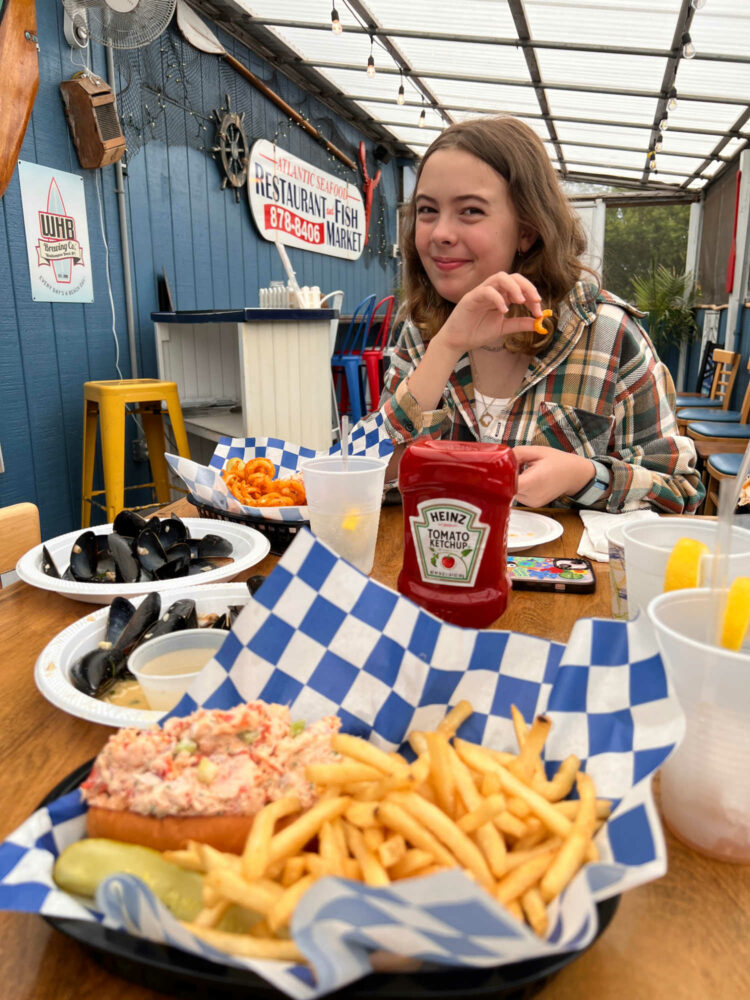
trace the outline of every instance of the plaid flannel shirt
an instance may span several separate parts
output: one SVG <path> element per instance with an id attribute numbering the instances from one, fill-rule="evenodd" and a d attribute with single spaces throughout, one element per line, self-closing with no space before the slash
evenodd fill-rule
<path id="1" fill-rule="evenodd" d="M 598 461 L 611 469 L 612 490 L 591 506 L 612 512 L 651 507 L 670 513 L 695 512 L 706 493 L 695 468 L 696 456 L 692 440 L 678 435 L 674 411 L 674 387 L 670 373 L 656 355 L 652 343 L 636 318 L 641 315 L 625 302 L 587 282 L 578 282 L 560 308 L 559 324 L 551 343 L 531 362 L 522 383 L 510 401 L 502 441 L 510 445 L 548 445 Z M 391 358 L 380 406 L 385 428 L 395 444 L 408 443 L 420 437 L 481 440 L 474 405 L 474 388 L 468 354 L 461 357 L 445 389 L 438 409 L 423 411 L 408 389 L 408 378 L 426 352 L 426 345 L 417 329 L 407 321 Z M 559 498 L 563 506 L 575 505 L 569 498 Z"/>

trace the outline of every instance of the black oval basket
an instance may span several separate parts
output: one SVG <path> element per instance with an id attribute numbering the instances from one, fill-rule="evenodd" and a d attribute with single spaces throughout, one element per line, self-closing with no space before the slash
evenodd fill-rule
<path id="1" fill-rule="evenodd" d="M 246 525 L 257 530 L 267 537 L 270 543 L 270 552 L 279 556 L 285 551 L 301 528 L 310 526 L 309 521 L 302 521 L 290 522 L 269 520 L 259 516 L 232 513 L 215 508 L 202 502 L 192 495 L 188 495 L 186 499 L 195 507 L 201 517 L 232 522 Z"/>

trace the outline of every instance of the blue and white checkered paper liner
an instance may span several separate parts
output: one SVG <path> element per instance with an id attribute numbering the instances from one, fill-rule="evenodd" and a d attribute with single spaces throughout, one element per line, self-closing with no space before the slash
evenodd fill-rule
<path id="1" fill-rule="evenodd" d="M 326 452 L 319 452 L 275 438 L 221 438 L 207 467 L 176 455 L 166 454 L 167 463 L 183 481 L 192 495 L 205 504 L 224 512 L 247 515 L 271 521 L 301 522 L 309 519 L 307 506 L 268 508 L 251 507 L 241 504 L 229 491 L 220 475 L 221 470 L 229 459 L 237 457 L 246 462 L 254 458 L 267 458 L 277 466 L 279 478 L 286 477 L 300 470 L 301 463 L 318 455 L 340 454 L 341 444 L 336 444 Z M 360 421 L 351 431 L 348 455 L 385 458 L 393 452 L 393 443 L 385 430 L 382 416 L 377 413 Z"/>
<path id="2" fill-rule="evenodd" d="M 505 750 L 515 746 L 510 706 L 515 703 L 527 718 L 544 711 L 554 722 L 544 751 L 549 775 L 568 754 L 576 753 L 596 782 L 598 795 L 614 800 L 613 815 L 596 837 L 600 860 L 581 871 L 550 910 L 550 932 L 544 942 L 522 927 L 462 872 L 455 871 L 375 889 L 337 878 L 324 878 L 307 893 L 297 908 L 292 927 L 294 937 L 316 972 L 290 963 L 236 959 L 217 952 L 187 933 L 136 878 L 115 875 L 100 886 L 96 909 L 88 910 L 55 888 L 50 872 L 58 852 L 84 834 L 85 812 L 75 791 L 34 815 L 0 846 L 0 908 L 102 920 L 217 961 L 253 970 L 295 999 L 322 996 L 370 972 L 367 953 L 380 949 L 440 965 L 494 966 L 586 947 L 596 933 L 596 902 L 661 876 L 666 870 L 665 844 L 651 793 L 651 777 L 682 736 L 684 720 L 660 660 L 651 628 L 644 616 L 633 622 L 588 619 L 577 622 L 567 646 L 516 633 L 463 629 L 443 623 L 398 594 L 369 579 L 303 530 L 234 624 L 216 658 L 206 666 L 172 714 L 187 715 L 199 705 L 217 709 L 255 698 L 289 704 L 293 718 L 315 719 L 333 711 L 341 717 L 343 730 L 362 735 L 388 751 L 401 747 L 409 730 L 434 728 L 450 707 L 466 697 L 476 709 L 459 731 L 460 737 Z"/>

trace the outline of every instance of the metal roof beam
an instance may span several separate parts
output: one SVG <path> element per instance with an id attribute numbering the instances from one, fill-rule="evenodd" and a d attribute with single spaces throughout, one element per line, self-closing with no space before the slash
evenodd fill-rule
<path id="1" fill-rule="evenodd" d="M 404 71 L 403 75 L 413 80 L 430 79 L 524 88 L 529 86 L 529 80 L 492 77 L 415 69 L 411 71 Z M 655 99 L 663 97 L 663 89 L 642 90 L 602 87 L 598 85 L 571 84 L 547 81 L 543 84 L 534 82 L 535 89 L 554 91 L 576 92 Z M 748 102 L 746 97 L 733 97 L 720 95 L 687 94 L 679 93 L 679 100 L 687 102 L 707 102 L 747 106 Z M 361 64 L 324 62 L 312 60 L 296 59 L 294 64 L 322 69 L 353 71 L 363 70 Z M 399 68 L 383 67 L 377 73 L 384 75 L 399 76 Z"/>
<path id="2" fill-rule="evenodd" d="M 455 35 L 430 31 L 413 30 L 380 26 L 371 32 L 360 26 L 342 25 L 342 32 L 353 34 L 373 34 L 380 39 L 397 38 L 466 43 L 505 47 L 602 53 L 606 54 L 644 56 L 664 59 L 671 56 L 672 50 L 611 45 L 597 45 L 582 43 L 511 38 L 483 35 Z M 248 14 L 253 21 L 264 26 L 330 32 L 330 23 L 294 21 L 282 18 L 266 18 Z M 750 63 L 750 56 L 745 55 L 697 52 L 694 61 L 705 61 Z"/>

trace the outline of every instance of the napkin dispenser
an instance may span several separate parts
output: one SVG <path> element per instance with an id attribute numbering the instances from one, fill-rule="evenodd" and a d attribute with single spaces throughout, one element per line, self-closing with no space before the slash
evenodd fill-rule
<path id="1" fill-rule="evenodd" d="M 290 282 L 285 285 L 281 282 L 272 281 L 269 288 L 259 288 L 259 302 L 260 308 L 299 308 L 295 292 Z M 312 309 L 321 308 L 321 294 L 319 286 L 305 286 L 298 289 L 302 299 L 302 308 Z"/>

